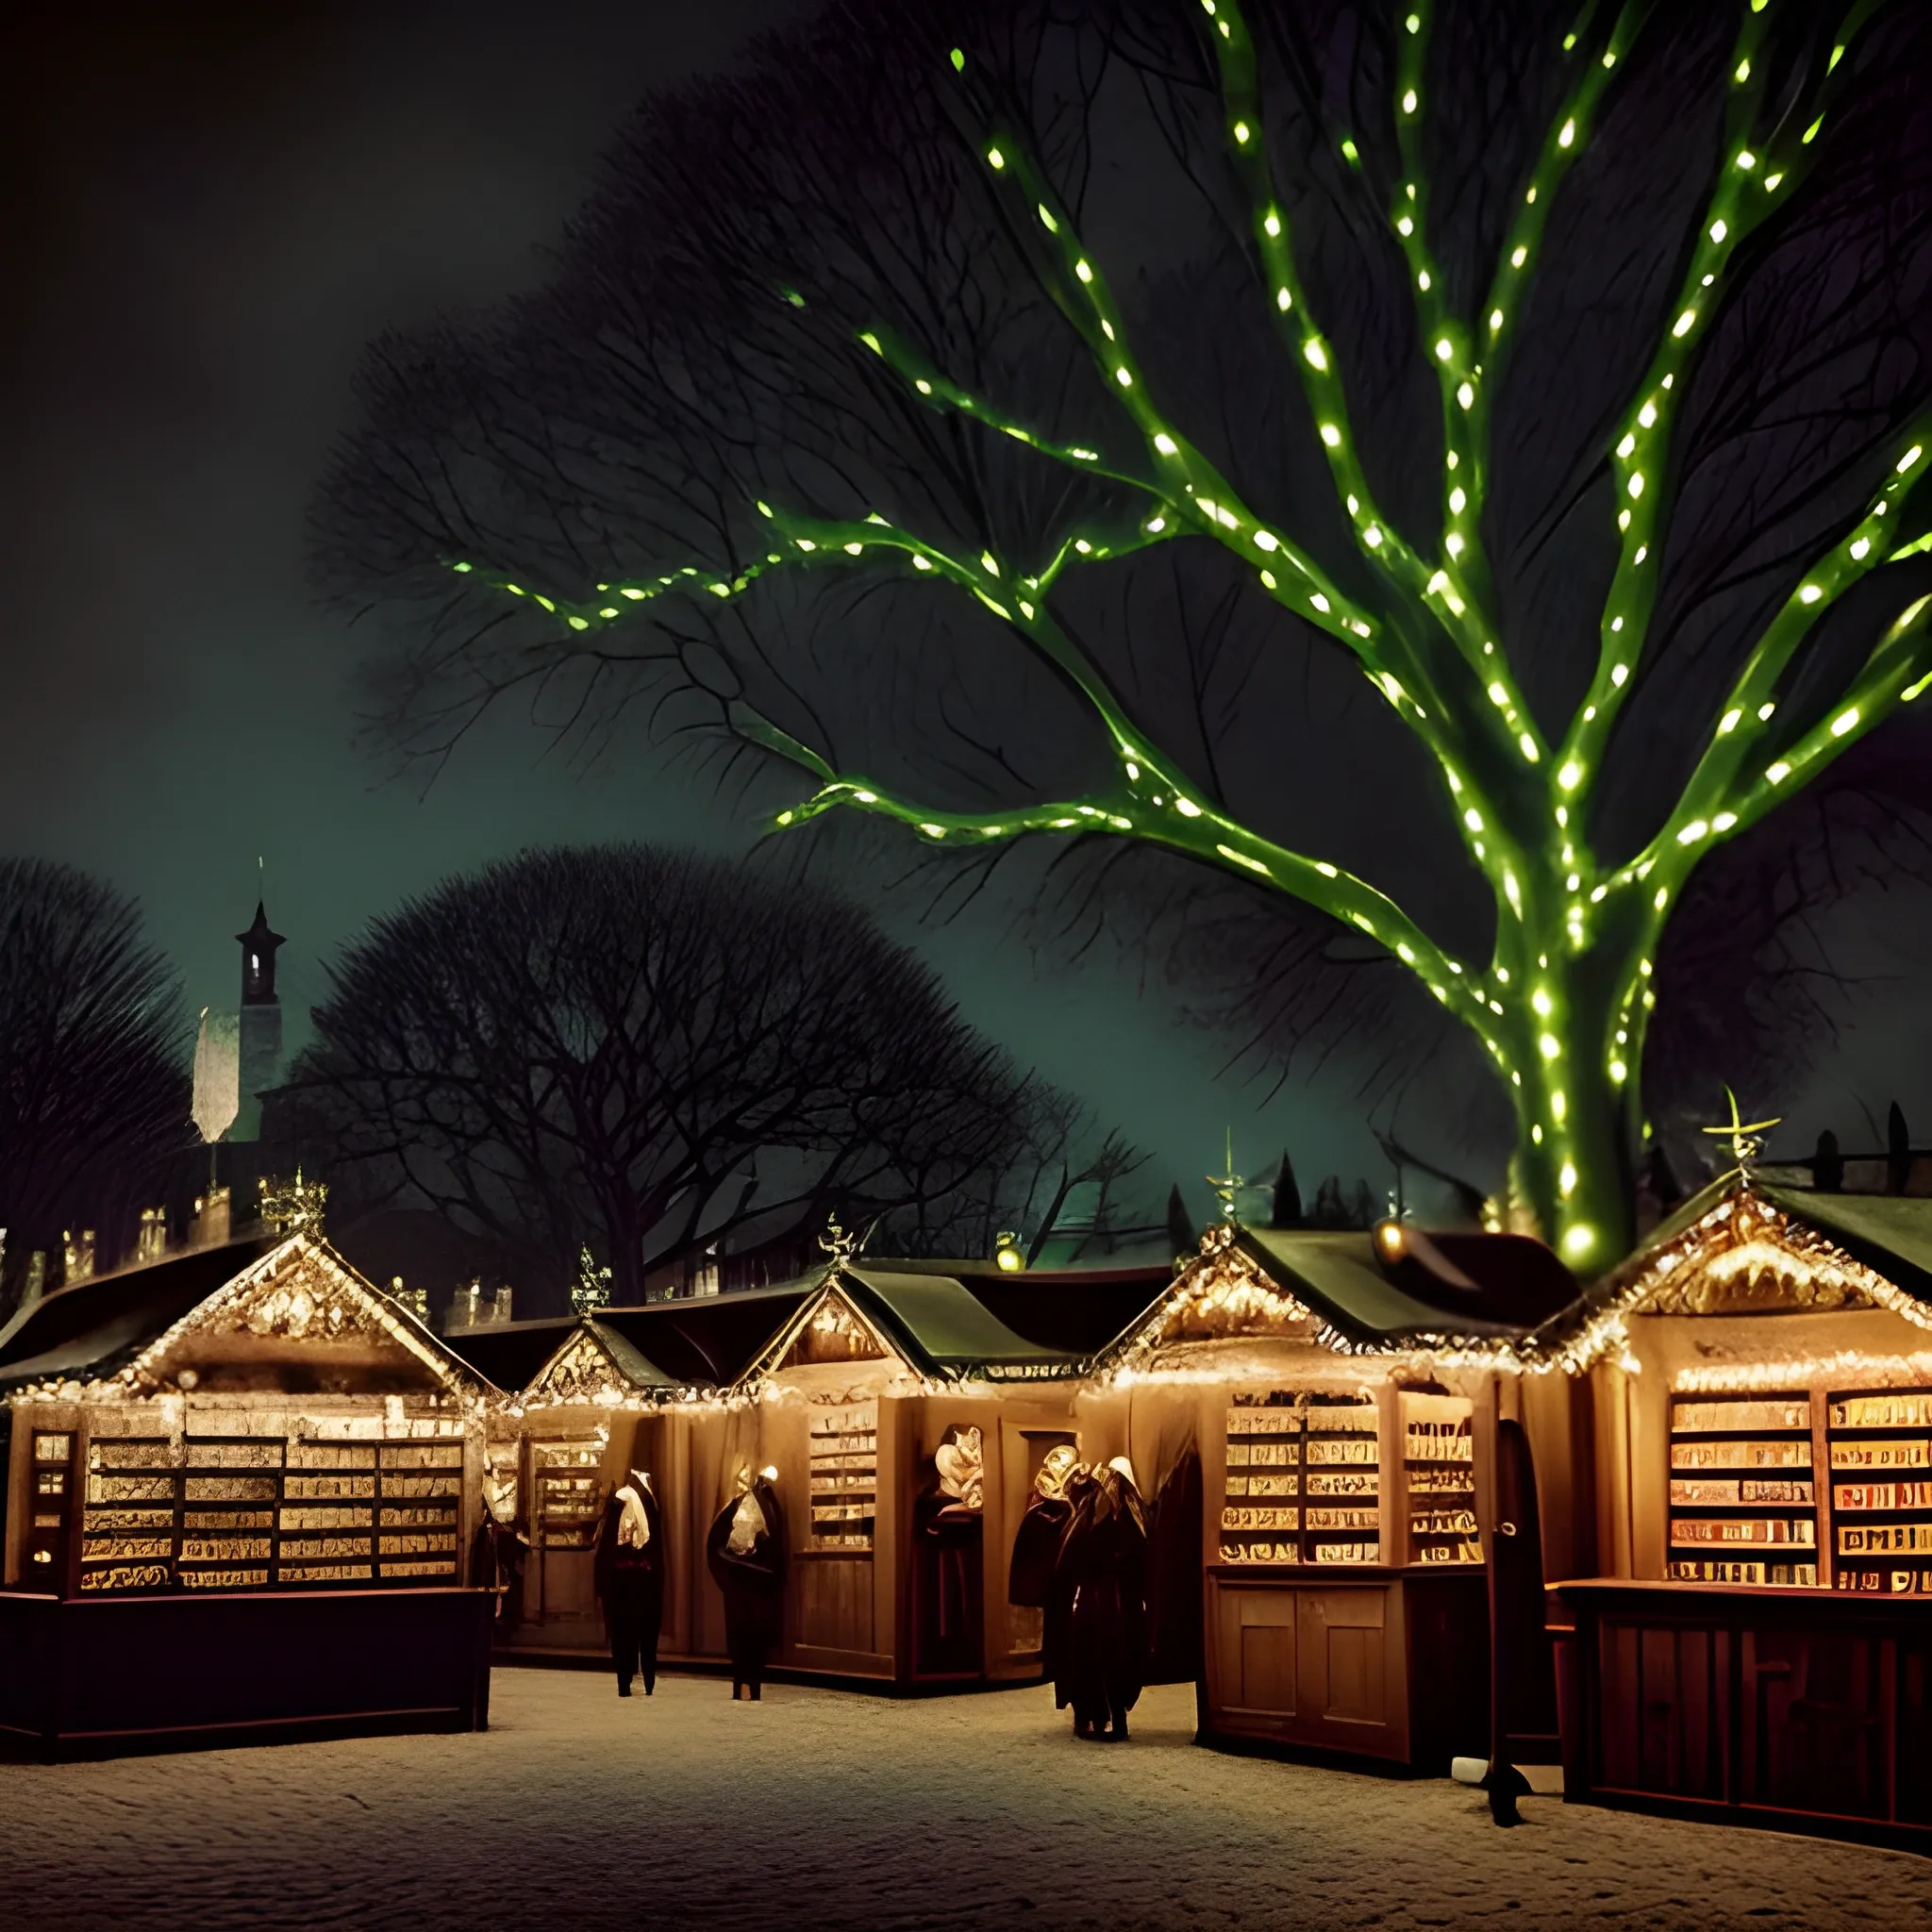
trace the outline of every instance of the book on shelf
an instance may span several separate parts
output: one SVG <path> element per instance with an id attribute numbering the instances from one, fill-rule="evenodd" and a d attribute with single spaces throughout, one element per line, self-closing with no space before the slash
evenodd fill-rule
<path id="1" fill-rule="evenodd" d="M 1811 1424 L 1809 1398 L 1795 1395 L 1762 1398 L 1677 1399 L 1671 1417 L 1673 1431 L 1707 1433 L 1743 1433 L 1808 1430 Z"/>

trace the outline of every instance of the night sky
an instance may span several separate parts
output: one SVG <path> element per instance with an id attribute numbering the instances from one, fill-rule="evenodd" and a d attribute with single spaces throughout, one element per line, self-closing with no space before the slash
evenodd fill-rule
<path id="1" fill-rule="evenodd" d="M 133 891 L 185 974 L 191 1006 L 235 1003 L 236 933 L 251 914 L 261 854 L 291 1015 L 323 992 L 322 960 L 365 919 L 446 873 L 533 842 L 635 837 L 730 847 L 751 831 L 704 779 L 662 771 L 635 744 L 588 773 L 546 758 L 546 741 L 508 716 L 475 740 L 424 797 L 354 746 L 355 635 L 310 600 L 304 512 L 361 345 L 381 328 L 489 302 L 541 277 L 546 249 L 591 181 L 597 152 L 636 96 L 731 57 L 734 44 L 784 11 L 774 0 L 327 5 L 125 7 L 46 6 L 0 43 L 8 162 L 5 522 L 8 559 L 0 589 L 5 685 L 0 817 L 7 848 L 73 860 Z M 915 932 L 909 898 L 896 922 L 943 971 L 970 1015 L 1154 1153 L 1150 1187 L 1181 1177 L 1199 1214 L 1226 1123 L 1251 1172 L 1289 1144 L 1307 1186 L 1330 1168 L 1387 1185 L 1345 1054 L 1319 1079 L 1257 1107 L 1258 1087 L 1215 1076 L 1225 1053 L 1110 968 L 1037 970 L 997 907 L 974 923 Z M 1792 1117 L 1791 1146 L 1831 1123 L 1850 1146 L 1893 1096 L 1932 1141 L 1932 1016 L 1918 994 L 1932 945 L 1866 902 L 1840 919 L 1846 966 L 1875 978 L 1840 1046 L 1798 1090 L 1752 1101 Z M 1399 1122 L 1405 1138 L 1456 1161 L 1456 1098 L 1411 1097 Z"/>

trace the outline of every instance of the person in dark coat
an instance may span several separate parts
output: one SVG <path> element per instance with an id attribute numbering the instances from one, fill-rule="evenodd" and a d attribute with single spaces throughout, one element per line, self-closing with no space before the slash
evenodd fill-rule
<path id="1" fill-rule="evenodd" d="M 495 1598 L 493 1616 L 500 1637 L 510 1638 L 522 1621 L 523 1582 L 528 1537 L 498 1511 L 504 1507 L 500 1497 L 486 1493 L 477 1529 L 471 1547 L 470 1580 L 472 1587 L 491 1591 Z"/>
<path id="2" fill-rule="evenodd" d="M 1015 1537 L 1008 1572 L 1008 1604 L 1043 1612 L 1051 1600 L 1057 1554 L 1073 1508 L 1065 1494 L 1068 1479 L 1078 1466 L 1075 1450 L 1069 1444 L 1057 1444 L 1044 1457 Z M 1051 1658 L 1047 1654 L 1041 1615 L 1043 1676 L 1052 1677 Z"/>
<path id="3" fill-rule="evenodd" d="M 1073 1591 L 1067 1636 L 1075 1736 L 1125 1740 L 1128 1716 L 1145 1682 L 1148 1654 L 1146 1605 L 1147 1533 L 1144 1507 L 1126 1458 L 1116 1457 L 1095 1474 L 1093 1493 L 1076 1513 L 1066 1547 L 1066 1563 Z"/>
<path id="4" fill-rule="evenodd" d="M 646 1696 L 654 1693 L 663 1600 L 666 1554 L 660 1507 L 648 1473 L 634 1471 L 608 1503 L 593 1562 L 593 1584 L 604 1612 L 620 1696 L 630 1696 L 633 1676 L 642 1671 Z"/>
<path id="5" fill-rule="evenodd" d="M 1056 1709 L 1067 1707 L 1074 1699 L 1074 1671 L 1071 1633 L 1073 1606 L 1098 1486 L 1094 1472 L 1077 1462 L 1069 1470 L 1062 1491 L 1066 1519 L 1055 1555 L 1051 1582 L 1044 1607 L 1042 1646 L 1044 1674 L 1055 1685 Z M 1075 1712 L 1075 1735 L 1091 1735 Z"/>
<path id="6" fill-rule="evenodd" d="M 981 1670 L 983 1658 L 983 1437 L 979 1427 L 952 1424 L 935 1450 L 932 1481 L 914 1501 L 914 1650 L 916 1673 L 928 1675 L 967 1674 Z"/>
<path id="7" fill-rule="evenodd" d="M 1158 1486 L 1148 1515 L 1148 1682 L 1198 1682 L 1204 1669 L 1202 1547 L 1204 1505 L 1202 1469 L 1198 1453 L 1191 1441 Z"/>
<path id="8" fill-rule="evenodd" d="M 781 1642 L 787 1551 L 783 1517 L 774 1487 L 776 1469 L 767 1469 L 753 1479 L 747 1472 L 741 1474 L 739 1491 L 715 1518 L 707 1540 L 708 1565 L 724 1598 L 727 1647 L 733 1664 L 733 1701 L 747 1693 L 752 1701 L 760 1701 L 762 1676 L 770 1651 Z"/>

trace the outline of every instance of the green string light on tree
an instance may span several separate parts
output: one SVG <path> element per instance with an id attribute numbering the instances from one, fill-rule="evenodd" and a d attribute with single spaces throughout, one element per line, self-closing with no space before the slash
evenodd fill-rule
<path id="1" fill-rule="evenodd" d="M 883 321 L 857 329 L 852 346 L 930 410 L 1017 441 L 1070 473 L 1116 485 L 1138 508 L 1133 529 L 1079 529 L 1030 574 L 992 548 L 970 557 L 884 518 L 826 519 L 759 502 L 763 555 L 726 575 L 692 565 L 650 579 L 600 585 L 595 602 L 572 602 L 460 561 L 452 566 L 585 632 L 623 622 L 671 594 L 733 600 L 778 569 L 887 568 L 962 591 L 1068 679 L 1108 734 L 1114 758 L 1108 782 L 1080 796 L 987 814 L 939 810 L 832 762 L 740 701 L 727 708 L 735 730 L 812 774 L 817 789 L 775 820 L 789 829 L 839 808 L 883 815 L 936 848 L 979 849 L 1026 835 L 1127 837 L 1163 845 L 1314 906 L 1385 948 L 1475 1034 L 1503 1079 L 1518 1122 L 1512 1193 L 1574 1265 L 1607 1264 L 1629 1229 L 1622 1178 L 1645 1130 L 1638 1088 L 1659 935 L 1700 858 L 1756 822 L 1852 743 L 1932 687 L 1931 598 L 1907 603 L 1820 722 L 1788 741 L 1777 713 L 1781 682 L 1826 611 L 1872 573 L 1932 543 L 1907 524 L 1932 425 L 1916 425 L 1857 527 L 1819 557 L 1754 644 L 1715 717 L 1697 766 L 1648 846 L 1607 873 L 1587 841 L 1590 813 L 1609 736 L 1641 672 L 1674 502 L 1672 442 L 1677 408 L 1741 244 L 1791 196 L 1846 79 L 1845 50 L 1879 8 L 1870 0 L 1842 7 L 1836 50 L 1800 114 L 1786 108 L 1765 137 L 1765 43 L 1776 5 L 1750 0 L 1731 52 L 1719 161 L 1683 279 L 1628 408 L 1607 441 L 1618 551 L 1590 685 L 1558 739 L 1547 741 L 1523 696 L 1495 609 L 1481 532 L 1489 479 L 1490 400 L 1520 324 L 1557 191 L 1588 149 L 1649 6 L 1585 7 L 1562 43 L 1566 77 L 1472 323 L 1452 313 L 1433 247 L 1424 148 L 1433 5 L 1419 0 L 1398 20 L 1391 108 L 1400 171 L 1384 208 L 1406 264 L 1422 351 L 1435 375 L 1443 431 L 1440 528 L 1423 550 L 1394 530 L 1371 491 L 1352 425 L 1342 369 L 1298 275 L 1286 197 L 1275 183 L 1258 61 L 1241 0 L 1200 0 L 1221 88 L 1224 160 L 1246 200 L 1263 302 L 1307 403 L 1338 502 L 1378 593 L 1374 607 L 1347 595 L 1288 528 L 1258 513 L 1157 399 L 1096 254 L 1024 142 L 998 125 L 984 128 L 975 150 L 987 184 L 1092 364 L 1132 459 L 1052 436 L 941 368 Z M 1261 837 L 1221 811 L 1131 720 L 1105 674 L 1055 615 L 1052 594 L 1067 572 L 1183 539 L 1218 542 L 1273 603 L 1338 642 L 1434 762 L 1463 848 L 1494 896 L 1497 938 L 1486 968 L 1455 960 L 1369 880 Z M 1338 148 L 1358 184 L 1368 174 L 1353 138 Z M 950 49 L 948 82 L 962 85 L 972 62 Z"/>

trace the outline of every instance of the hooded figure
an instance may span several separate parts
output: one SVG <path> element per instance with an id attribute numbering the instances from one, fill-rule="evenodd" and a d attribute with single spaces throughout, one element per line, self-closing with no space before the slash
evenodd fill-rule
<path id="1" fill-rule="evenodd" d="M 741 1472 L 737 1492 L 715 1518 L 707 1539 L 708 1564 L 724 1598 L 727 1647 L 733 1663 L 735 1701 L 746 1690 L 753 1701 L 760 1700 L 762 1674 L 770 1652 L 782 1639 L 786 1548 L 783 1518 L 775 1490 L 776 1469 L 766 1469 L 754 1479 L 748 1471 Z"/>
<path id="2" fill-rule="evenodd" d="M 921 1675 L 968 1675 L 983 1669 L 983 1437 L 979 1427 L 950 1424 L 933 1454 L 933 1480 L 914 1502 L 914 1607 L 915 1669 Z"/>
<path id="3" fill-rule="evenodd" d="M 1204 1667 L 1202 1547 L 1203 1543 L 1203 1481 L 1200 1457 L 1191 1440 L 1158 1486 L 1148 1515 L 1148 1682 L 1198 1682 Z"/>
<path id="4" fill-rule="evenodd" d="M 1147 1659 L 1146 1576 L 1147 1535 L 1144 1507 L 1127 1460 L 1117 1457 L 1095 1474 L 1091 1494 L 1077 1505 L 1062 1548 L 1060 1568 L 1073 1591 L 1066 1633 L 1068 1662 L 1066 1676 L 1074 1707 L 1075 1736 L 1124 1740 L 1127 1736 L 1126 1718 L 1145 1682 Z"/>
<path id="5" fill-rule="evenodd" d="M 507 1486 L 486 1480 L 477 1530 L 471 1545 L 471 1586 L 491 1591 L 495 1597 L 494 1620 L 505 1637 L 512 1636 L 523 1619 L 523 1583 L 528 1538 L 515 1524 L 512 1496 Z"/>
<path id="6" fill-rule="evenodd" d="M 1051 1595 L 1056 1555 L 1072 1508 L 1064 1494 L 1067 1481 L 1078 1463 L 1074 1447 L 1061 1442 L 1049 1450 L 1035 1478 L 1031 1494 L 1014 1539 L 1008 1571 L 1008 1603 L 1028 1615 L 1014 1618 L 1015 1648 L 1033 1647 L 1020 1641 L 1020 1635 L 1030 1628 L 1042 1652 L 1046 1676 L 1052 1676 L 1051 1660 L 1044 1656 L 1043 1612 Z"/>
<path id="7" fill-rule="evenodd" d="M 1042 1654 L 1044 1673 L 1055 1684 L 1057 1709 L 1073 1703 L 1074 1689 L 1071 1628 L 1078 1554 L 1088 1533 L 1098 1487 L 1095 1472 L 1076 1461 L 1067 1468 L 1060 1497 L 1064 1509 L 1063 1527 L 1053 1554 L 1053 1566 L 1043 1608 Z"/>
<path id="8" fill-rule="evenodd" d="M 593 1564 L 594 1590 L 603 1607 L 621 1697 L 631 1695 L 631 1678 L 641 1668 L 647 1696 L 654 1692 L 663 1601 L 666 1555 L 660 1508 L 648 1473 L 634 1471 L 609 1500 L 601 1527 Z"/>

